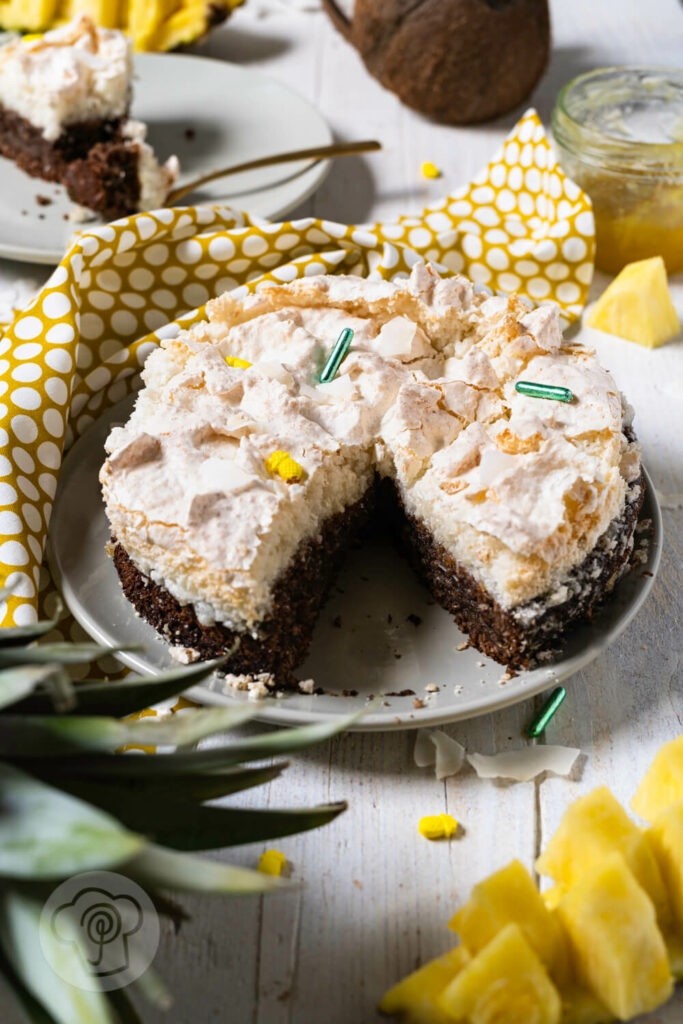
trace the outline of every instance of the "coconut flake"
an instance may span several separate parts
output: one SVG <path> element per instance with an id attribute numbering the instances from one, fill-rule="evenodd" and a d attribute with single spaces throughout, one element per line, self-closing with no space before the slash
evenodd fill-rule
<path id="1" fill-rule="evenodd" d="M 483 486 L 488 486 L 509 469 L 513 468 L 516 465 L 514 456 L 496 449 L 487 449 L 482 454 L 481 460 L 479 468 L 480 481 Z"/>
<path id="2" fill-rule="evenodd" d="M 513 779 L 520 782 L 528 781 L 547 771 L 560 775 L 568 775 L 580 753 L 580 749 L 550 745 L 535 745 L 516 750 L 504 751 L 494 755 L 467 754 L 467 758 L 480 778 L 495 779 Z"/>
<path id="3" fill-rule="evenodd" d="M 253 364 L 259 373 L 271 379 L 278 381 L 286 386 L 291 387 L 294 383 L 294 379 L 290 372 L 285 368 L 283 364 L 277 361 L 264 361 Z"/>
<path id="4" fill-rule="evenodd" d="M 419 767 L 427 767 L 435 764 L 435 776 L 440 781 L 459 772 L 464 764 L 465 756 L 465 749 L 459 742 L 440 730 L 423 730 L 418 731 L 414 751 L 415 764 Z"/>

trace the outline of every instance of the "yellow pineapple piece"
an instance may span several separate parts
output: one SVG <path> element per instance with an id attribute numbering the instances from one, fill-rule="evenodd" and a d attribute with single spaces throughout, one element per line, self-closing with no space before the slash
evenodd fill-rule
<path id="1" fill-rule="evenodd" d="M 446 987 L 464 967 L 469 960 L 469 955 L 463 946 L 458 946 L 443 955 L 429 962 L 410 974 L 386 992 L 379 1005 L 380 1012 L 389 1015 L 400 1015 L 414 1024 L 446 1024 L 452 1020 L 437 1004 L 437 1000 Z"/>
<path id="2" fill-rule="evenodd" d="M 657 925 L 654 907 L 646 892 L 637 882 L 620 853 L 612 853 L 601 862 L 585 870 L 582 878 L 571 887 L 560 903 L 558 911 L 570 938 L 579 977 L 618 1019 L 624 1020 L 653 1010 L 670 997 L 673 985 L 665 943 Z"/>
<path id="3" fill-rule="evenodd" d="M 658 347 L 678 334 L 680 330 L 680 323 L 669 292 L 665 265 L 661 255 L 626 265 L 598 300 L 587 319 L 587 325 L 651 348 Z"/>
<path id="4" fill-rule="evenodd" d="M 456 1021 L 466 1020 L 470 1024 L 559 1024 L 561 1016 L 560 996 L 548 975 L 543 964 L 527 941 L 518 924 L 508 924 L 482 951 L 478 953 L 446 988 L 439 1000 L 442 1009 Z"/>
<path id="5" fill-rule="evenodd" d="M 621 853 L 636 879 L 652 899 L 660 919 L 665 924 L 671 917 L 666 889 L 656 860 L 642 833 L 606 787 L 601 787 L 575 801 L 565 813 L 558 829 L 535 864 L 537 870 L 567 888 L 582 878 L 586 871 L 602 863 L 607 855 L 614 851 Z"/>
<path id="6" fill-rule="evenodd" d="M 458 933 L 462 941 L 472 955 L 479 953 L 507 924 L 514 923 L 519 925 L 527 941 L 554 977 L 560 984 L 566 980 L 569 960 L 567 944 L 560 924 L 547 908 L 530 874 L 518 859 L 474 887 L 467 903 L 457 912 L 449 923 L 449 927 Z"/>
<path id="7" fill-rule="evenodd" d="M 0 25 L 7 30 L 24 30 L 37 32 L 51 27 L 56 14 L 57 0 L 8 0 L 0 5 Z"/>
<path id="8" fill-rule="evenodd" d="M 123 16 L 122 9 L 125 5 L 125 0 L 63 0 L 58 4 L 57 20 L 69 21 L 79 14 L 87 14 L 98 27 L 108 28 L 118 28 L 122 23 Z"/>
<path id="9" fill-rule="evenodd" d="M 665 809 L 683 799 L 683 734 L 661 747 L 644 777 L 631 803 L 632 809 L 645 820 L 652 823 Z"/>
<path id="10" fill-rule="evenodd" d="M 661 813 L 650 828 L 645 832 L 646 839 L 658 862 L 668 893 L 677 928 L 683 938 L 683 799 Z"/>
<path id="11" fill-rule="evenodd" d="M 181 6 L 181 0 L 128 0 L 128 30 L 133 39 L 134 48 L 141 51 L 156 49 L 157 38 L 162 24 Z"/>
<path id="12" fill-rule="evenodd" d="M 224 20 L 230 10 L 239 5 L 233 0 L 227 2 L 210 2 L 210 0 L 186 0 L 180 8 L 159 27 L 156 42 L 156 48 L 165 51 L 194 42 L 206 35 L 213 26 Z"/>
<path id="13" fill-rule="evenodd" d="M 581 986 L 576 985 L 571 987 L 566 991 L 561 992 L 562 1010 L 561 1020 L 562 1024 L 611 1024 L 614 1018 L 610 1010 L 602 1004 L 591 991 Z"/>

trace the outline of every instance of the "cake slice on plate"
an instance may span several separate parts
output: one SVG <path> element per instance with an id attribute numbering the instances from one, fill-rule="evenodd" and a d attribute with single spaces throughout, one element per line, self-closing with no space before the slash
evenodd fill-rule
<path id="1" fill-rule="evenodd" d="M 10 159 L 30 175 L 65 185 L 72 200 L 109 220 L 162 205 L 178 174 L 177 158 L 173 157 L 162 167 L 145 141 L 145 126 L 127 118 L 132 95 L 132 59 L 130 42 L 121 31 L 97 28 L 89 17 L 83 14 L 66 25 L 42 36 L 17 39 L 0 49 L 0 154 Z"/>
<path id="2" fill-rule="evenodd" d="M 174 645 L 192 649 L 200 658 L 218 655 L 240 640 L 229 669 L 238 675 L 266 673 L 285 685 L 306 653 L 317 614 L 350 541 L 379 507 L 385 523 L 393 519 L 412 560 L 434 595 L 481 651 L 514 668 L 526 666 L 608 593 L 628 562 L 643 489 L 638 447 L 631 431 L 630 414 L 613 380 L 591 352 L 562 338 L 556 306 L 530 310 L 518 299 L 478 294 L 464 277 L 441 279 L 429 265 L 417 264 L 410 279 L 393 283 L 350 276 L 322 276 L 270 287 L 241 299 L 227 293 L 208 304 L 208 319 L 162 343 L 144 365 L 144 386 L 128 423 L 111 431 L 101 478 L 113 540 L 112 552 L 125 594 L 137 610 Z M 342 329 L 354 331 L 351 346 L 331 383 L 320 383 L 321 370 Z M 529 397 L 515 390 L 520 379 L 571 390 L 571 402 Z"/>

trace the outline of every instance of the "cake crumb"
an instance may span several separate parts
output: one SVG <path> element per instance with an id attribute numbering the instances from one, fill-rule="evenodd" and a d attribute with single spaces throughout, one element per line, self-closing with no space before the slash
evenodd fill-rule
<path id="1" fill-rule="evenodd" d="M 45 206 L 52 205 L 53 200 L 46 196 L 39 194 L 35 196 L 36 203 L 40 206 Z"/>
<path id="2" fill-rule="evenodd" d="M 359 692 L 355 689 L 344 689 L 341 694 L 345 697 L 357 697 Z"/>
<path id="3" fill-rule="evenodd" d="M 432 693 L 439 692 L 440 687 L 435 684 L 431 683 L 425 687 L 426 692 Z"/>
<path id="4" fill-rule="evenodd" d="M 458 695 L 462 694 L 464 687 L 460 684 L 456 684 L 454 688 L 454 692 L 457 696 Z"/>
<path id="5" fill-rule="evenodd" d="M 463 641 L 455 647 L 456 652 L 457 651 L 463 651 L 465 650 L 470 646 L 468 641 Z"/>
<path id="6" fill-rule="evenodd" d="M 357 879 L 353 879 L 353 885 L 357 888 L 362 890 L 363 889 L 363 885 L 361 881 Z"/>
<path id="7" fill-rule="evenodd" d="M 247 691 L 249 700 L 261 700 L 271 695 L 276 686 L 274 677 L 269 673 L 259 673 L 253 676 L 243 674 L 241 675 L 225 675 L 225 681 L 237 691 Z"/>
<path id="8" fill-rule="evenodd" d="M 403 689 L 405 690 L 399 691 L 386 692 L 384 695 L 386 697 L 402 697 L 415 696 L 415 691 L 411 689 Z"/>
<path id="9" fill-rule="evenodd" d="M 200 658 L 200 653 L 198 650 L 188 647 L 177 645 L 179 646 L 171 646 L 169 652 L 172 658 L 176 661 L 182 664 L 192 664 Z"/>
<path id="10" fill-rule="evenodd" d="M 481 661 L 477 662 L 477 667 L 485 667 L 485 663 L 486 662 Z"/>
<path id="11" fill-rule="evenodd" d="M 307 694 L 312 694 L 315 687 L 315 683 L 313 679 L 309 678 L 298 683 L 298 687 L 301 692 Z"/>
<path id="12" fill-rule="evenodd" d="M 425 707 L 425 702 L 419 698 L 416 697 L 413 701 L 413 706 L 417 711 L 417 709 L 421 709 Z"/>

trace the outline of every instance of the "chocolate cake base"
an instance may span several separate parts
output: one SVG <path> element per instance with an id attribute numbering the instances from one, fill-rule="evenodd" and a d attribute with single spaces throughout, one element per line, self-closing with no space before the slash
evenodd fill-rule
<path id="1" fill-rule="evenodd" d="M 76 160 L 68 165 L 62 179 L 70 198 L 75 202 L 100 214 L 104 220 L 110 221 L 133 213 L 137 210 L 140 193 L 138 169 L 138 150 L 136 146 L 120 142 L 97 143 L 84 158 Z"/>
<path id="2" fill-rule="evenodd" d="M 0 105 L 0 154 L 13 161 L 29 175 L 49 181 L 61 183 L 71 161 L 85 158 L 94 145 L 101 143 L 109 143 L 120 139 L 122 118 L 107 120 L 94 120 L 72 125 L 65 129 L 57 139 L 52 141 L 46 139 L 39 128 L 18 114 Z"/>
<path id="3" fill-rule="evenodd" d="M 452 614 L 457 624 L 478 650 L 512 669 L 526 668 L 534 656 L 546 650 L 575 623 L 590 616 L 596 605 L 610 593 L 620 575 L 626 570 L 633 545 L 634 532 L 644 497 L 645 482 L 642 476 L 629 487 L 624 511 L 609 527 L 583 562 L 563 579 L 562 599 L 542 597 L 510 611 L 503 608 L 434 538 L 425 524 L 405 513 L 394 485 L 387 481 L 374 485 L 359 502 L 325 522 L 318 538 L 304 542 L 274 588 L 273 612 L 260 625 L 258 638 L 236 632 L 223 625 L 201 626 L 191 605 L 181 605 L 169 592 L 138 570 L 122 546 L 115 541 L 113 558 L 124 592 L 136 611 L 173 645 L 195 649 L 202 660 L 217 657 L 226 652 L 239 636 L 240 648 L 231 657 L 226 670 L 235 675 L 271 674 L 278 686 L 295 686 L 293 671 L 306 658 L 316 621 L 347 548 L 363 533 L 379 500 L 388 516 L 394 521 L 399 543 L 439 604 Z"/>
<path id="4" fill-rule="evenodd" d="M 222 656 L 239 637 L 240 646 L 230 659 L 225 671 L 235 675 L 271 674 L 279 686 L 297 685 L 291 672 L 306 658 L 316 621 L 344 555 L 353 541 L 359 538 L 370 517 L 376 501 L 376 489 L 374 485 L 363 498 L 344 512 L 330 518 L 324 523 L 319 536 L 300 545 L 288 568 L 279 578 L 274 588 L 272 613 L 260 623 L 258 639 L 247 633 L 237 633 L 224 625 L 201 626 L 191 605 L 182 605 L 167 591 L 137 569 L 122 546 L 114 540 L 113 558 L 125 596 L 140 615 L 173 645 L 195 649 L 202 660 Z"/>
<path id="5" fill-rule="evenodd" d="M 551 602 L 548 594 L 511 610 L 501 607 L 491 594 L 436 541 L 427 526 L 401 509 L 398 525 L 401 544 L 416 570 L 440 605 L 452 614 L 459 628 L 468 635 L 469 642 L 480 651 L 512 669 L 527 668 L 533 656 L 547 649 L 576 622 L 590 617 L 595 606 L 611 592 L 620 575 L 625 571 L 633 546 L 634 531 L 644 498 L 645 481 L 642 475 L 630 485 L 624 510 L 619 518 L 613 521 L 581 564 L 567 574 L 560 584 L 567 597 Z M 394 489 L 394 500 L 400 505 L 398 494 Z"/>

